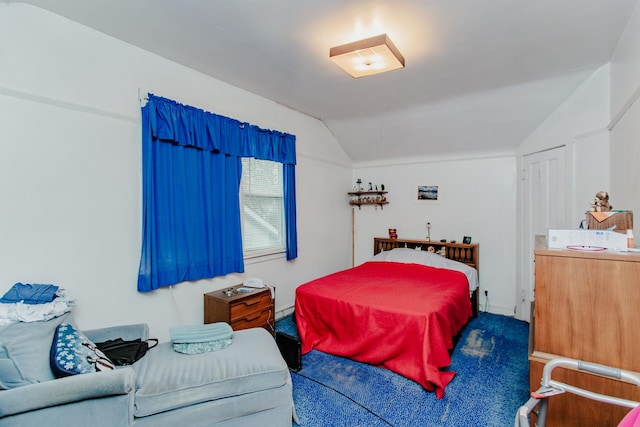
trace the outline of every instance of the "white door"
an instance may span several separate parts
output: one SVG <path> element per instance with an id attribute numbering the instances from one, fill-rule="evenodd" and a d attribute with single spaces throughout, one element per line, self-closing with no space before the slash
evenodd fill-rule
<path id="1" fill-rule="evenodd" d="M 524 205 L 523 209 L 524 223 L 523 253 L 525 258 L 523 264 L 523 278 L 518 296 L 520 319 L 529 321 L 531 315 L 530 310 L 531 303 L 534 299 L 534 257 L 535 235 L 546 235 L 549 228 L 562 228 L 564 224 L 566 199 L 565 190 L 565 146 L 559 147 L 524 156 L 524 168 L 522 177 Z"/>

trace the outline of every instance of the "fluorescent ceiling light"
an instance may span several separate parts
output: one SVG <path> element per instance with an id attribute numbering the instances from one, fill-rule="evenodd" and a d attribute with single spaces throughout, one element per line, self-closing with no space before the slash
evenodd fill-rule
<path id="1" fill-rule="evenodd" d="M 386 34 L 382 34 L 377 36 L 330 48 L 330 58 L 339 66 L 353 77 L 357 78 L 377 74 L 402 68 L 406 65 L 404 58 Z"/>

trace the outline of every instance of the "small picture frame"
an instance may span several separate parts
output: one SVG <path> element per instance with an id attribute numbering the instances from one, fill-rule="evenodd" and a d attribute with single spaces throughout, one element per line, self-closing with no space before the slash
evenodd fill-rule
<path id="1" fill-rule="evenodd" d="M 438 201 L 439 197 L 439 189 L 437 185 L 419 185 L 417 188 L 417 201 Z"/>
<path id="2" fill-rule="evenodd" d="M 463 243 L 466 244 L 471 244 L 472 238 L 471 236 L 464 236 L 463 239 Z"/>

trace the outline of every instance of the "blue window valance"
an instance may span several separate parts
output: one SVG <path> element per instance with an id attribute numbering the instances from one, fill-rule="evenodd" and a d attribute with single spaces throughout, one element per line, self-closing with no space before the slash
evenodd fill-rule
<path id="1" fill-rule="evenodd" d="M 252 157 L 263 160 L 269 160 L 285 164 L 296 165 L 295 136 L 277 131 L 265 129 L 230 118 L 204 111 L 195 107 L 183 105 L 171 100 L 149 94 L 148 107 L 152 138 L 170 142 L 175 144 L 194 147 L 238 157 Z"/>
<path id="2" fill-rule="evenodd" d="M 295 187 L 295 135 L 265 129 L 149 94 L 148 102 L 142 109 L 143 175 L 143 240 L 137 290 L 146 292 L 185 281 L 219 276 L 244 271 L 240 218 L 239 187 L 242 174 L 241 157 L 251 157 L 283 163 L 284 198 L 287 260 L 297 258 L 297 241 Z"/>

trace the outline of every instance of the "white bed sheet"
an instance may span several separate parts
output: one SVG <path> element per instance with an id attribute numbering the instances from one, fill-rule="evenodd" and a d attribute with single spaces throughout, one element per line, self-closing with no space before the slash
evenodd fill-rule
<path id="1" fill-rule="evenodd" d="M 470 293 L 476 290 L 479 285 L 478 275 L 476 269 L 458 261 L 451 260 L 435 253 L 416 249 L 404 248 L 395 248 L 391 250 L 381 252 L 372 257 L 369 261 L 384 262 L 395 262 L 420 264 L 437 268 L 443 268 L 462 272 L 466 275 L 468 280 Z"/>

